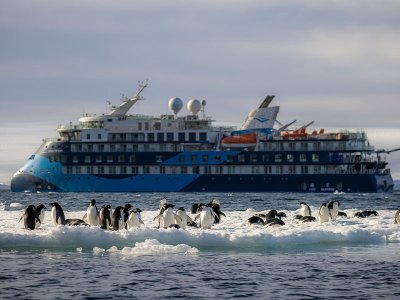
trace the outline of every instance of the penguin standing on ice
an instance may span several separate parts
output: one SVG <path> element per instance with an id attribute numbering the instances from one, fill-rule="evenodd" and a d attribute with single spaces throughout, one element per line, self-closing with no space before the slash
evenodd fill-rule
<path id="1" fill-rule="evenodd" d="M 166 228 L 170 226 L 175 224 L 175 221 L 182 221 L 182 219 L 174 213 L 173 208 L 176 206 L 172 204 L 164 203 L 162 211 L 164 211 L 154 218 L 154 220 L 158 219 L 160 224 L 161 223 L 163 223 L 163 227 Z"/>
<path id="2" fill-rule="evenodd" d="M 39 228 L 42 223 L 43 223 L 45 214 L 46 207 L 42 204 L 38 205 L 40 206 L 35 207 L 35 213 L 37 217 L 40 221 L 36 220 L 36 224 L 35 228 Z"/>
<path id="3" fill-rule="evenodd" d="M 321 223 L 328 222 L 329 220 L 329 209 L 327 205 L 327 203 L 323 203 L 320 207 L 319 214 L 319 222 Z"/>
<path id="4" fill-rule="evenodd" d="M 176 224 L 181 228 L 185 230 L 188 224 L 192 224 L 194 223 L 192 219 L 188 216 L 184 207 L 177 208 L 176 215 L 180 217 L 180 220 L 179 217 L 176 221 Z"/>
<path id="5" fill-rule="evenodd" d="M 123 216 L 125 227 L 126 230 L 127 228 L 126 222 L 127 222 L 130 215 L 130 211 L 132 207 L 132 205 L 128 203 L 126 204 L 125 205 L 123 209 Z"/>
<path id="6" fill-rule="evenodd" d="M 311 210 L 309 206 L 304 202 L 303 201 L 299 203 L 300 207 L 300 215 L 304 217 L 307 216 L 311 216 Z"/>
<path id="7" fill-rule="evenodd" d="M 102 229 L 109 230 L 112 224 L 111 215 L 111 205 L 107 204 L 109 205 L 103 205 L 100 210 L 99 214 L 100 228 Z"/>
<path id="8" fill-rule="evenodd" d="M 159 204 L 159 216 L 162 215 L 163 215 L 165 209 L 164 207 L 167 203 L 167 197 L 164 196 L 164 197 L 160 199 Z M 164 223 L 163 222 L 162 218 L 158 218 L 158 228 L 165 227 Z"/>
<path id="9" fill-rule="evenodd" d="M 211 207 L 214 212 L 214 223 L 216 224 L 220 223 L 221 217 L 222 214 L 225 218 L 227 216 L 222 212 L 220 208 L 220 204 L 219 200 L 215 199 L 214 199 L 209 203 L 209 207 Z"/>
<path id="10" fill-rule="evenodd" d="M 49 204 L 52 206 L 52 218 L 53 224 L 54 226 L 61 225 L 66 225 L 66 221 L 64 213 L 62 208 L 57 201 Z"/>
<path id="11" fill-rule="evenodd" d="M 124 225 L 123 212 L 123 207 L 121 206 L 117 206 L 114 211 L 112 215 L 112 230 L 119 230 L 123 229 L 125 224 Z"/>
<path id="12" fill-rule="evenodd" d="M 26 209 L 24 213 L 21 217 L 19 221 L 21 221 L 23 217 L 24 221 L 24 225 L 25 229 L 34 230 L 36 225 L 36 222 L 39 222 L 40 224 L 40 220 L 37 216 L 35 212 L 35 206 L 33 205 L 29 205 Z"/>
<path id="13" fill-rule="evenodd" d="M 214 223 L 215 218 L 215 214 L 212 208 L 207 205 L 201 204 L 200 203 L 198 210 L 200 213 L 195 218 L 195 220 L 200 219 L 200 227 L 203 229 L 210 229 L 211 227 Z"/>
<path id="14" fill-rule="evenodd" d="M 329 212 L 329 214 L 331 221 L 335 221 L 338 215 L 338 209 L 340 205 L 340 202 L 336 200 L 334 201 L 329 202 L 328 206 Z"/>
<path id="15" fill-rule="evenodd" d="M 86 220 L 87 224 L 88 224 L 91 226 L 98 226 L 99 224 L 99 214 L 98 209 L 96 205 L 96 200 L 94 199 L 92 199 L 86 211 L 86 214 L 83 219 Z M 86 219 L 85 217 L 86 215 Z"/>
<path id="16" fill-rule="evenodd" d="M 138 228 L 142 225 L 144 225 L 144 223 L 141 218 L 141 214 L 142 210 L 138 208 L 131 210 L 127 221 L 126 223 L 126 227 L 127 229 L 134 228 Z"/>

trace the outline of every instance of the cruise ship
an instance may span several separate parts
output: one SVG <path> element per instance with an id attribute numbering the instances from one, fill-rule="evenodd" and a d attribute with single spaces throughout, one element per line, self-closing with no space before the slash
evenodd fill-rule
<path id="1" fill-rule="evenodd" d="M 206 101 L 192 99 L 187 102 L 188 114 L 182 115 L 183 100 L 176 97 L 169 100 L 170 113 L 157 116 L 127 113 L 133 106 L 139 104 L 143 90 L 148 86 L 146 81 L 139 85 L 138 93 L 132 97 L 123 97 L 120 106 L 111 106 L 107 113 L 100 115 L 86 115 L 80 118 L 78 124 L 72 123 L 58 127 L 59 138 L 45 139 L 39 148 L 12 177 L 11 190 L 15 192 L 203 192 L 299 192 L 330 193 L 334 192 L 357 193 L 392 192 L 394 184 L 385 158 L 386 150 L 377 151 L 370 144 L 364 131 L 347 131 L 327 132 L 323 129 L 307 131 L 312 122 L 293 129 L 293 122 L 282 124 L 277 119 L 280 106 L 270 106 L 275 96 L 268 96 L 248 114 L 240 128 L 214 125 L 214 121 L 205 114 Z"/>

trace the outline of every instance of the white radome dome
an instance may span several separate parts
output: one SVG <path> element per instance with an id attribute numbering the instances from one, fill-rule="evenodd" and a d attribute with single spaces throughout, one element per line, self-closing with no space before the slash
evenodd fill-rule
<path id="1" fill-rule="evenodd" d="M 168 103 L 169 109 L 174 112 L 175 116 L 180 111 L 183 105 L 183 101 L 179 98 L 177 97 L 173 97 L 175 98 L 171 98 Z"/>
<path id="2" fill-rule="evenodd" d="M 187 108 L 192 115 L 196 115 L 201 109 L 202 106 L 201 105 L 200 101 L 196 99 L 191 99 L 187 104 Z"/>

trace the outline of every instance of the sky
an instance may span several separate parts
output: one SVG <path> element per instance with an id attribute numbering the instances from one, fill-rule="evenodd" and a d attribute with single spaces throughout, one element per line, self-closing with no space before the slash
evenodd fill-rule
<path id="1" fill-rule="evenodd" d="M 157 115 L 169 113 L 167 102 L 172 97 L 179 97 L 185 102 L 192 98 L 207 100 L 206 113 L 219 122 L 241 124 L 249 111 L 268 95 L 277 95 L 272 104 L 281 106 L 278 118 L 284 124 L 296 119 L 295 125 L 300 126 L 311 121 L 316 121 L 310 128 L 365 129 L 375 148 L 388 150 L 400 147 L 400 123 L 398 115 L 400 110 L 400 2 L 387 0 L 380 1 L 358 0 L 350 1 L 288 0 L 266 1 L 215 0 L 189 1 L 73 1 L 10 1 L 0 0 L 0 182 L 9 182 L 12 175 L 40 145 L 44 137 L 57 137 L 56 126 L 76 121 L 85 113 L 103 114 L 107 109 L 106 100 L 119 105 L 121 94 L 130 95 L 136 93 L 138 80 L 149 79 L 149 85 L 142 95 L 147 99 L 136 104 L 130 112 Z M 400 151 L 392 153 L 387 157 L 394 177 L 400 180 Z"/>

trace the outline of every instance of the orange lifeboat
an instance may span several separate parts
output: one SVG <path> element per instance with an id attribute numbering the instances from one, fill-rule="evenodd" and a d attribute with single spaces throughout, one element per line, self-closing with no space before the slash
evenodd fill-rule
<path id="1" fill-rule="evenodd" d="M 221 144 L 224 147 L 248 147 L 253 146 L 256 144 L 257 140 L 256 134 L 257 133 L 253 132 L 252 133 L 240 134 L 242 135 L 229 136 L 222 139 Z"/>
<path id="2" fill-rule="evenodd" d="M 291 132 L 284 131 L 281 135 L 283 139 L 299 139 L 306 138 L 308 134 L 307 133 L 305 128 L 303 128 L 299 130 L 295 130 Z"/>

